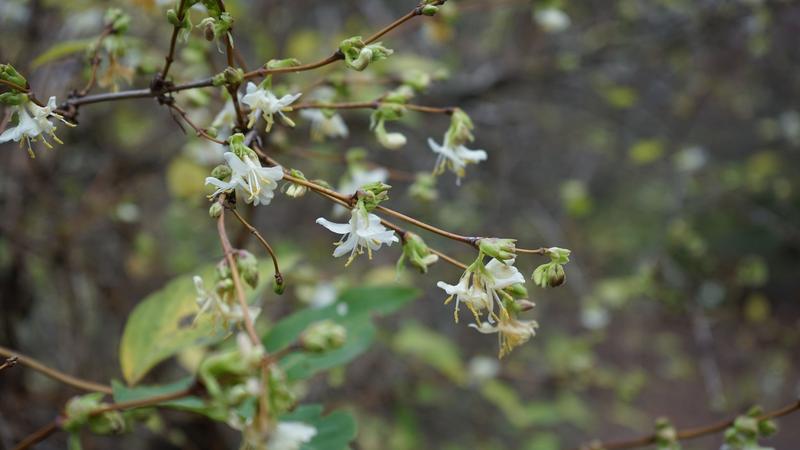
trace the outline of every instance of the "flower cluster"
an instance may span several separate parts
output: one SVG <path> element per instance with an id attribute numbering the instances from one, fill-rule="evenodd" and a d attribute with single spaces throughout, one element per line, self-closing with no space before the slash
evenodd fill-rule
<path id="1" fill-rule="evenodd" d="M 27 145 L 27 149 L 31 157 L 35 158 L 31 143 L 40 140 L 49 148 L 53 148 L 45 136 L 49 136 L 59 144 L 64 144 L 55 134 L 56 126 L 51 122 L 51 118 L 57 119 L 70 126 L 73 126 L 60 115 L 55 112 L 57 108 L 55 96 L 51 96 L 46 105 L 42 106 L 38 105 L 32 101 L 27 100 L 15 107 L 15 114 L 17 121 L 16 126 L 6 129 L 0 136 L 0 143 L 12 141 Z"/>

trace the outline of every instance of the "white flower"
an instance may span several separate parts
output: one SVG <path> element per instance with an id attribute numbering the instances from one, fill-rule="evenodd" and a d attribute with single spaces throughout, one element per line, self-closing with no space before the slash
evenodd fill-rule
<path id="1" fill-rule="evenodd" d="M 535 19 L 538 25 L 546 32 L 551 33 L 564 31 L 570 26 L 571 22 L 569 16 L 559 9 L 555 8 L 547 8 L 536 11 L 535 15 Z"/>
<path id="2" fill-rule="evenodd" d="M 459 305 L 463 302 L 468 307 L 475 317 L 476 321 L 480 322 L 480 314 L 484 311 L 488 311 L 488 319 L 489 323 L 494 323 L 494 302 L 498 304 L 501 310 L 504 310 L 501 296 L 505 296 L 502 290 L 513 285 L 526 282 L 524 277 L 513 264 L 515 260 L 511 259 L 505 263 L 493 258 L 489 263 L 482 267 L 475 268 L 471 267 L 466 270 L 456 285 L 450 285 L 441 281 L 436 285 L 447 293 L 449 297 L 444 301 L 447 305 L 454 297 L 456 301 L 454 313 L 455 321 L 458 322 Z"/>
<path id="3" fill-rule="evenodd" d="M 322 141 L 326 138 L 346 138 L 349 134 L 348 128 L 341 115 L 337 113 L 330 116 L 322 111 L 316 110 L 301 110 L 300 116 L 311 121 L 311 139 L 317 141 Z"/>
<path id="4" fill-rule="evenodd" d="M 277 426 L 269 438 L 266 448 L 270 450 L 299 450 L 303 444 L 310 442 L 313 437 L 317 435 L 317 428 L 302 422 L 293 422 L 279 422 Z"/>
<path id="5" fill-rule="evenodd" d="M 293 126 L 293 122 L 283 114 L 283 110 L 287 108 L 301 96 L 301 93 L 285 95 L 279 99 L 270 91 L 265 89 L 259 88 L 253 83 L 249 82 L 246 89 L 246 93 L 242 98 L 242 102 L 250 107 L 252 111 L 249 116 L 248 128 L 252 127 L 260 115 L 263 114 L 266 122 L 266 131 L 269 132 L 274 122 L 273 114 L 278 114 L 291 126 Z"/>
<path id="6" fill-rule="evenodd" d="M 213 177 L 206 177 L 206 184 L 210 184 L 218 188 L 212 195 L 217 195 L 235 189 L 239 198 L 255 205 L 268 205 L 274 196 L 274 191 L 278 186 L 277 182 L 283 178 L 283 170 L 282 166 L 264 167 L 256 160 L 246 155 L 243 160 L 231 152 L 227 152 L 223 155 L 232 172 L 230 181 L 226 182 Z"/>
<path id="7" fill-rule="evenodd" d="M 454 146 L 448 145 L 445 138 L 445 145 L 440 145 L 429 137 L 428 143 L 432 151 L 438 155 L 435 166 L 434 173 L 439 174 L 443 173 L 446 168 L 448 168 L 457 175 L 457 183 L 460 183 L 460 179 L 465 175 L 465 167 L 469 164 L 476 164 L 487 159 L 487 153 L 483 150 L 473 150 L 467 149 L 464 145 Z"/>
<path id="8" fill-rule="evenodd" d="M 483 334 L 498 333 L 500 345 L 500 351 L 499 355 L 501 358 L 511 352 L 514 348 L 527 342 L 531 337 L 535 336 L 535 331 L 538 326 L 537 321 L 522 321 L 510 316 L 504 308 L 500 314 L 500 319 L 496 325 L 484 322 L 479 325 L 473 324 L 469 325 Z"/>
<path id="9" fill-rule="evenodd" d="M 27 144 L 27 148 L 31 157 L 36 157 L 31 147 L 31 142 L 36 142 L 40 136 L 46 147 L 53 148 L 44 135 L 48 135 L 58 143 L 64 144 L 55 134 L 56 126 L 50 121 L 50 117 L 58 119 L 68 125 L 73 126 L 60 115 L 53 112 L 57 109 L 56 101 L 56 97 L 51 96 L 45 106 L 40 106 L 30 101 L 16 107 L 17 112 L 18 122 L 16 126 L 6 129 L 0 136 L 0 143 L 11 141 L 23 143 Z"/>
<path id="10" fill-rule="evenodd" d="M 388 230 L 380 223 L 380 219 L 377 215 L 369 213 L 364 208 L 356 207 L 351 212 L 351 218 L 348 223 L 334 223 L 320 217 L 315 222 L 335 233 L 343 235 L 333 253 L 333 257 L 340 257 L 350 252 L 350 257 L 345 265 L 349 265 L 356 256 L 363 253 L 365 247 L 371 260 L 373 250 L 378 250 L 383 244 L 390 245 L 394 242 L 399 242 L 398 238 L 392 230 Z"/>

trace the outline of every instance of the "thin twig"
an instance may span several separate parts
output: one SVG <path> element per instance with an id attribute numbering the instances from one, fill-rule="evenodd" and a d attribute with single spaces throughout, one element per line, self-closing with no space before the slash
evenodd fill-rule
<path id="1" fill-rule="evenodd" d="M 16 366 L 18 362 L 18 358 L 15 354 L 15 356 L 8 357 L 1 365 L 0 363 L 0 371 Z"/>
<path id="2" fill-rule="evenodd" d="M 388 103 L 378 100 L 374 101 L 352 102 L 335 103 L 315 102 L 302 103 L 291 106 L 291 110 L 318 109 L 335 109 L 339 110 L 360 109 L 377 109 L 381 106 Z M 427 113 L 452 115 L 455 110 L 455 107 L 436 107 L 413 104 L 403 104 L 402 106 L 409 110 Z"/>
<path id="3" fill-rule="evenodd" d="M 273 249 L 266 239 L 262 236 L 258 230 L 252 225 L 235 209 L 229 209 L 239 221 L 250 233 L 254 235 L 271 256 L 274 266 L 275 278 L 278 284 L 283 284 L 283 276 L 279 268 L 278 259 Z"/>
<path id="4" fill-rule="evenodd" d="M 59 428 L 62 419 L 59 417 L 29 435 L 14 447 L 14 450 L 25 450 L 42 441 L 56 432 Z"/>
<path id="5" fill-rule="evenodd" d="M 107 37 L 114 31 L 113 24 L 107 24 L 98 38 L 95 44 L 93 54 L 91 60 L 92 66 L 89 80 L 82 90 L 78 92 L 77 96 L 85 96 L 93 87 L 96 81 L 96 76 L 101 60 L 99 54 L 101 46 L 106 37 Z"/>
<path id="6" fill-rule="evenodd" d="M 637 438 L 604 443 L 598 442 L 584 445 L 573 450 L 591 450 L 595 449 L 610 450 L 627 449 L 641 447 L 656 443 L 657 437 L 656 433 Z M 737 417 L 732 418 L 709 425 L 681 430 L 676 432 L 676 436 L 678 440 L 686 440 L 696 438 L 702 436 L 721 432 L 733 425 Z M 778 409 L 764 414 L 758 417 L 758 421 L 778 418 L 800 410 L 800 399 Z"/>
<path id="7" fill-rule="evenodd" d="M 172 63 L 174 60 L 174 54 L 178 35 L 181 28 L 180 28 L 186 14 L 185 5 L 185 0 L 180 0 L 177 13 L 178 24 L 173 27 L 173 31 L 171 37 L 169 49 L 167 54 L 165 57 L 165 64 L 160 74 L 160 79 L 165 81 Z"/>
<path id="8" fill-rule="evenodd" d="M 110 386 L 105 385 L 82 379 L 72 376 L 46 366 L 40 362 L 34 359 L 7 348 L 0 346 L 0 355 L 8 358 L 13 357 L 17 357 L 18 362 L 24 366 L 28 367 L 58 381 L 76 388 L 92 392 L 101 392 L 107 394 L 112 394 L 112 390 Z"/>
<path id="9" fill-rule="evenodd" d="M 200 137 L 215 143 L 222 145 L 227 145 L 229 142 L 220 140 L 208 134 L 206 130 L 196 125 L 193 121 L 189 119 L 187 112 L 181 108 L 173 102 L 169 102 L 171 103 L 167 103 L 168 107 L 177 112 L 190 127 L 195 130 L 196 134 Z"/>

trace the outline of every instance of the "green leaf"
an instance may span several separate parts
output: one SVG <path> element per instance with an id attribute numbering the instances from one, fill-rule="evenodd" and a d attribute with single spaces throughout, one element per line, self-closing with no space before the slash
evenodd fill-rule
<path id="1" fill-rule="evenodd" d="M 448 377 L 457 384 L 464 384 L 466 380 L 466 373 L 458 347 L 450 340 L 444 336 L 415 323 L 411 323 L 404 326 L 400 332 L 394 337 L 393 348 L 399 353 L 409 355 L 433 367 Z"/>
<path id="2" fill-rule="evenodd" d="M 347 329 L 347 339 L 343 346 L 337 349 L 321 353 L 294 353 L 287 356 L 280 361 L 280 366 L 284 370 L 289 381 L 295 381 L 309 378 L 322 371 L 346 364 L 367 350 L 375 339 L 376 329 L 368 318 L 343 321 Z"/>
<path id="3" fill-rule="evenodd" d="M 168 384 L 154 385 L 145 385 L 134 387 L 129 387 L 116 380 L 112 380 L 111 384 L 112 388 L 114 401 L 117 403 L 141 400 L 179 392 L 189 388 L 194 382 L 194 377 L 190 376 Z M 205 404 L 203 400 L 195 396 L 188 396 L 181 399 L 164 402 L 158 404 L 159 406 L 202 413 L 205 409 Z"/>
<path id="4" fill-rule="evenodd" d="M 355 439 L 357 432 L 356 422 L 350 413 L 343 411 L 336 411 L 324 416 L 322 415 L 323 407 L 319 405 L 302 405 L 292 412 L 281 417 L 280 421 L 296 421 L 305 423 L 315 427 L 318 433 L 310 441 L 302 446 L 300 450 L 342 450 L 349 449 L 349 443 Z"/>
<path id="5" fill-rule="evenodd" d="M 83 52 L 93 44 L 96 39 L 94 38 L 88 38 L 86 39 L 79 39 L 60 42 L 54 45 L 34 59 L 31 64 L 31 69 L 35 69 L 42 65 L 71 55 L 75 53 Z"/>
<path id="6" fill-rule="evenodd" d="M 273 352 L 281 350 L 296 342 L 301 334 L 309 325 L 322 320 L 331 320 L 347 328 L 347 339 L 341 348 L 323 353 L 300 352 L 289 354 L 281 360 L 280 365 L 286 372 L 287 378 L 293 381 L 308 378 L 322 371 L 348 363 L 368 349 L 375 337 L 376 331 L 371 322 L 371 315 L 384 315 L 395 311 L 419 295 L 416 289 L 404 287 L 381 286 L 354 288 L 341 294 L 337 302 L 324 308 L 314 309 L 308 308 L 295 313 L 277 323 L 262 340 L 268 351 Z"/>
<path id="7" fill-rule="evenodd" d="M 331 319 L 339 323 L 345 320 L 362 317 L 369 314 L 384 315 L 394 312 L 419 295 L 419 291 L 414 288 L 390 286 L 380 286 L 376 287 L 361 287 L 348 290 L 341 294 L 337 301 L 333 304 L 323 308 L 313 309 L 307 308 L 291 315 L 277 323 L 262 340 L 268 351 L 273 352 L 280 350 L 294 343 L 298 337 L 311 323 L 326 319 Z"/>
<path id="8" fill-rule="evenodd" d="M 160 290 L 150 295 L 137 305 L 129 317 L 120 344 L 120 362 L 123 376 L 129 385 L 136 384 L 151 369 L 160 362 L 188 348 L 199 345 L 209 345 L 220 341 L 228 334 L 227 330 L 215 325 L 210 317 L 201 318 L 196 324 L 192 324 L 196 311 L 196 292 L 192 279 L 193 273 L 176 278 Z M 259 287 L 250 294 L 250 303 L 271 281 L 271 265 L 264 262 L 262 266 Z M 214 279 L 215 267 L 209 266 L 197 272 L 208 283 Z"/>

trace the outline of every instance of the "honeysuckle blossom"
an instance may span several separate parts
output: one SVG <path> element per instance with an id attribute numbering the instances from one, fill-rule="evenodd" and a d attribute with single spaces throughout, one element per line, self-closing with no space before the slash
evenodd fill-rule
<path id="1" fill-rule="evenodd" d="M 213 177 L 206 177 L 206 184 L 211 184 L 218 189 L 212 194 L 215 196 L 228 191 L 235 190 L 239 198 L 255 205 L 268 205 L 274 196 L 274 191 L 278 186 L 277 182 L 283 178 L 283 170 L 282 166 L 262 167 L 259 161 L 249 156 L 244 156 L 244 160 L 231 152 L 225 152 L 224 157 L 232 172 L 229 182 L 223 181 Z"/>
<path id="2" fill-rule="evenodd" d="M 371 260 L 373 251 L 377 251 L 384 244 L 389 246 L 399 240 L 394 231 L 386 229 L 380 222 L 380 218 L 376 215 L 368 212 L 362 207 L 357 207 L 351 210 L 351 217 L 348 223 L 334 223 L 323 218 L 318 218 L 315 222 L 335 233 L 343 236 L 335 245 L 337 246 L 333 253 L 333 257 L 341 257 L 349 252 L 350 255 L 346 264 L 349 265 L 357 255 L 362 254 L 365 247 Z"/>
<path id="3" fill-rule="evenodd" d="M 465 174 L 465 169 L 468 164 L 476 164 L 487 159 L 487 153 L 483 150 L 471 150 L 462 145 L 453 146 L 448 144 L 445 138 L 445 145 L 440 145 L 431 138 L 429 138 L 428 143 L 432 151 L 438 155 L 437 160 L 435 164 L 434 173 L 438 175 L 443 173 L 448 168 L 457 175 L 457 184 L 460 184 L 460 180 Z"/>
<path id="4" fill-rule="evenodd" d="M 40 106 L 31 101 L 25 103 L 17 106 L 16 110 L 18 121 L 16 126 L 6 129 L 0 136 L 0 143 L 11 141 L 20 142 L 21 147 L 23 142 L 27 145 L 27 149 L 31 157 L 36 157 L 31 146 L 31 142 L 35 142 L 40 138 L 47 147 L 52 148 L 52 146 L 47 140 L 45 135 L 49 135 L 54 140 L 58 143 L 64 144 L 55 134 L 56 127 L 50 120 L 50 118 L 56 118 L 68 125 L 73 126 L 60 115 L 54 112 L 57 108 L 56 97 L 51 96 L 45 106 Z"/>
<path id="5" fill-rule="evenodd" d="M 502 309 L 500 313 L 500 318 L 496 325 L 486 322 L 481 323 L 480 325 L 470 324 L 470 326 L 485 334 L 498 333 L 500 349 L 499 354 L 501 358 L 507 355 L 516 347 L 523 344 L 535 335 L 535 331 L 538 326 L 537 321 L 523 321 L 513 317 L 509 314 L 507 310 Z"/>
<path id="6" fill-rule="evenodd" d="M 455 320 L 457 323 L 460 304 L 463 303 L 468 307 L 475 317 L 476 321 L 480 322 L 480 314 L 484 311 L 488 311 L 488 322 L 494 322 L 494 305 L 495 301 L 503 311 L 504 309 L 502 302 L 502 290 L 513 285 L 525 282 L 524 276 L 513 266 L 514 260 L 510 259 L 505 263 L 494 258 L 484 266 L 476 263 L 469 267 L 461 277 L 456 285 L 451 285 L 440 281 L 436 285 L 445 291 L 448 297 L 444 303 L 450 303 L 455 297 L 456 303 L 454 313 Z"/>
<path id="7" fill-rule="evenodd" d="M 274 124 L 274 114 L 278 114 L 282 118 L 291 126 L 293 126 L 293 121 L 284 115 L 283 110 L 286 109 L 302 95 L 301 93 L 293 94 L 287 94 L 279 99 L 270 91 L 259 87 L 250 81 L 246 88 L 246 93 L 242 98 L 242 103 L 248 105 L 251 109 L 249 116 L 248 128 L 252 127 L 260 115 L 263 115 L 266 123 L 266 131 L 269 132 Z"/>
<path id="8" fill-rule="evenodd" d="M 200 276 L 194 276 L 193 280 L 197 294 L 196 301 L 198 307 L 198 311 L 194 320 L 195 323 L 206 314 L 212 314 L 215 321 L 222 322 L 223 326 L 235 325 L 244 321 L 244 311 L 238 303 L 230 304 L 223 299 L 215 292 L 209 292 L 205 287 L 203 280 Z M 255 320 L 261 312 L 261 308 L 254 306 L 248 306 L 248 312 L 251 319 Z"/>
<path id="9" fill-rule="evenodd" d="M 315 109 L 313 110 L 304 110 L 300 111 L 300 116 L 311 121 L 311 139 L 317 141 L 322 141 L 326 138 L 345 138 L 350 134 L 347 126 L 340 114 L 336 113 L 329 115 L 320 110 Z"/>

